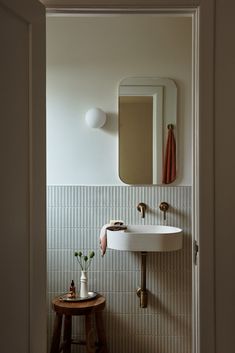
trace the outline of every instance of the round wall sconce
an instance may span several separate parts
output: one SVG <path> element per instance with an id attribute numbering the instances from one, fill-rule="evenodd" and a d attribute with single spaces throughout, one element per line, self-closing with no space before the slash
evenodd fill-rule
<path id="1" fill-rule="evenodd" d="M 91 108 L 86 112 L 86 116 L 85 117 L 87 125 L 92 128 L 100 128 L 105 124 L 106 120 L 106 113 L 102 110 L 99 108 Z"/>

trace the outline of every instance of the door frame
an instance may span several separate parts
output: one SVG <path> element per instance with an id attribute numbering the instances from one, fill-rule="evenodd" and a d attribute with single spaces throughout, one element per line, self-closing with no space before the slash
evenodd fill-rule
<path id="1" fill-rule="evenodd" d="M 138 14 L 149 13 L 191 15 L 193 20 L 193 66 L 192 89 L 193 139 L 193 153 L 192 157 L 193 163 L 192 210 L 192 251 L 194 255 L 196 240 L 199 250 L 195 265 L 193 261 L 193 328 L 194 332 L 193 345 L 193 353 L 215 353 L 215 284 L 214 275 L 215 271 L 214 258 L 214 161 L 214 39 L 215 7 L 214 0 L 154 0 L 150 5 L 144 0 L 139 1 L 137 6 L 131 1 L 124 6 L 122 1 L 107 1 L 107 5 L 103 6 L 106 1 L 89 1 L 88 5 L 79 0 L 72 2 L 78 5 L 68 6 L 65 1 L 58 1 L 58 4 L 48 1 L 47 14 L 53 15 L 72 14 L 111 14 L 115 13 L 126 14 Z"/>
<path id="2" fill-rule="evenodd" d="M 3 81 L 7 93 L 11 100 L 11 104 L 18 109 L 17 113 L 11 111 L 11 131 L 7 126 L 1 130 L 9 142 L 1 152 L 10 160 L 7 164 L 1 159 L 2 172 L 4 176 L 2 183 L 1 203 L 5 212 L 2 216 L 5 221 L 1 223 L 2 233 L 2 272 L 6 273 L 7 282 L 2 278 L 3 287 L 8 289 L 9 283 L 12 288 L 3 304 L 2 321 L 4 328 L 2 342 L 4 351 L 7 344 L 9 353 L 17 346 L 19 352 L 26 348 L 28 353 L 44 353 L 46 349 L 46 201 L 46 84 L 45 41 L 45 8 L 41 3 L 35 0 L 0 0 L 0 8 L 7 14 L 6 21 L 13 18 L 24 26 L 26 40 L 20 44 L 25 54 L 24 63 L 28 67 L 22 71 L 23 79 L 20 83 L 12 70 L 11 80 Z M 27 101 L 24 109 L 16 103 L 14 90 L 10 91 L 9 84 L 14 85 L 24 91 Z M 10 143 L 14 146 L 14 135 L 19 137 L 18 143 L 24 139 L 23 152 L 7 155 Z M 4 33 L 6 40 L 2 46 L 3 53 L 7 42 L 11 42 L 10 47 L 17 42 L 14 36 L 16 29 L 13 28 L 12 34 Z M 18 62 L 7 50 L 9 56 L 9 65 L 13 62 L 20 72 L 22 61 Z M 8 119 L 8 108 L 6 113 L 1 109 L 2 126 Z M 19 159 L 23 154 L 26 161 L 22 161 L 22 175 L 19 166 Z M 14 250 L 9 253 L 9 243 Z M 15 207 L 23 207 L 23 213 Z M 1 63 L 3 71 L 6 64 Z M 14 164 L 18 165 L 18 169 L 14 169 Z M 5 300 L 7 295 L 2 290 Z M 22 301 L 22 293 L 26 294 Z M 12 328 L 12 318 L 15 322 Z M 16 188 L 21 192 L 15 193 Z M 21 262 L 24 256 L 23 267 Z M 19 257 L 15 256 L 17 250 Z M 14 327 L 20 328 L 14 331 Z M 10 71 L 6 67 L 6 72 Z"/>

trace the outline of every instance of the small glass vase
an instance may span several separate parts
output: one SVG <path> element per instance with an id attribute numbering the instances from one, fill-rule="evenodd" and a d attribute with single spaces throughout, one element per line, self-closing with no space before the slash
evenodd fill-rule
<path id="1" fill-rule="evenodd" d="M 88 297 L 88 286 L 87 271 L 81 271 L 80 284 L 80 292 L 79 296 L 82 298 L 84 298 Z"/>

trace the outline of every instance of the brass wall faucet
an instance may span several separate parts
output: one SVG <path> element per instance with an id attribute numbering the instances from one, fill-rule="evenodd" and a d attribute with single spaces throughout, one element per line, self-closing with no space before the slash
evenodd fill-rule
<path id="1" fill-rule="evenodd" d="M 166 220 L 166 212 L 167 212 L 169 208 L 169 204 L 166 202 L 161 202 L 160 206 L 159 204 L 159 209 L 164 212 L 164 220 Z"/>
<path id="2" fill-rule="evenodd" d="M 141 218 L 145 218 L 145 213 L 147 206 L 145 203 L 142 202 L 137 205 L 137 209 L 140 213 L 141 211 Z"/>

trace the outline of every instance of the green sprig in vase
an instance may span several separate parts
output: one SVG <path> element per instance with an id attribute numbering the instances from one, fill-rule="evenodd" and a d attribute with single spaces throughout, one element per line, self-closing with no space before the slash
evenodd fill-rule
<path id="1" fill-rule="evenodd" d="M 74 254 L 79 264 L 81 269 L 80 286 L 80 291 L 79 296 L 82 298 L 87 298 L 88 296 L 88 280 L 87 271 L 91 264 L 91 262 L 93 258 L 95 255 L 94 251 L 89 252 L 89 255 L 83 255 L 81 251 L 77 252 L 74 253 Z"/>

